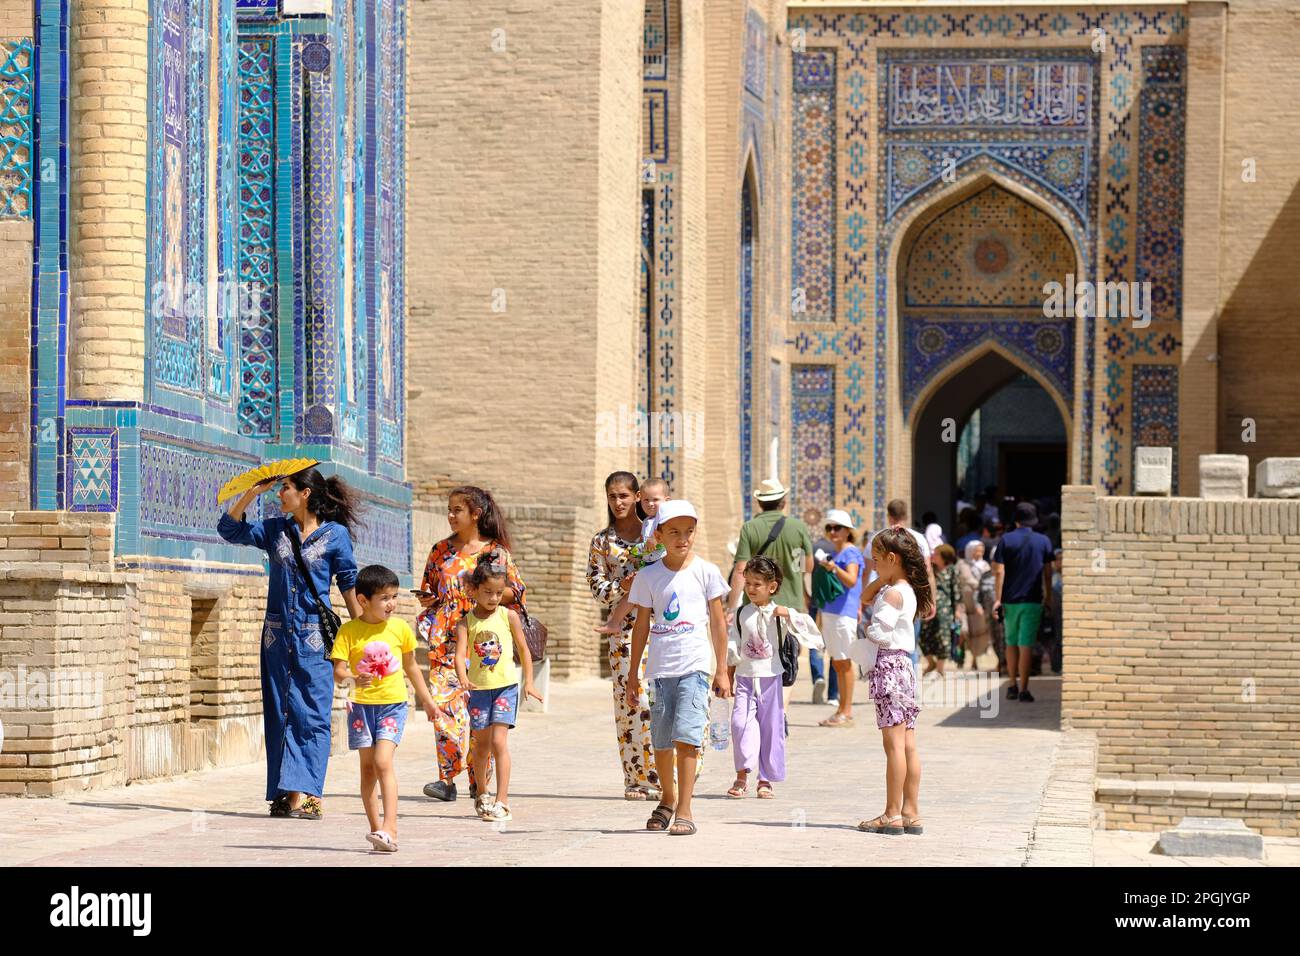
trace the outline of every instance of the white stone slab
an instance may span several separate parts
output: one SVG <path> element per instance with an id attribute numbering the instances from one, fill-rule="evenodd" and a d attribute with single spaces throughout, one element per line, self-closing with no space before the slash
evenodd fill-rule
<path id="1" fill-rule="evenodd" d="M 1262 836 L 1250 830 L 1240 818 L 1186 817 L 1175 828 L 1161 832 L 1155 851 L 1171 856 L 1188 857 L 1241 857 L 1262 861 L 1264 855 L 1264 842 Z"/>
<path id="2" fill-rule="evenodd" d="M 1300 457 L 1280 458 L 1265 458 L 1258 463 L 1256 473 L 1256 493 L 1257 497 L 1276 498 L 1291 498 L 1300 497 Z"/>
<path id="3" fill-rule="evenodd" d="M 1200 497 L 1206 499 L 1225 500 L 1246 498 L 1248 494 L 1249 458 L 1243 455 L 1219 454 L 1199 455 Z"/>
<path id="4" fill-rule="evenodd" d="M 331 0 L 282 0 L 282 14 L 287 16 L 292 15 L 329 15 L 331 11 Z"/>
<path id="5" fill-rule="evenodd" d="M 1167 446 L 1141 446 L 1136 449 L 1135 464 L 1134 487 L 1136 495 L 1170 495 L 1172 487 L 1172 478 L 1173 456 L 1172 448 Z"/>

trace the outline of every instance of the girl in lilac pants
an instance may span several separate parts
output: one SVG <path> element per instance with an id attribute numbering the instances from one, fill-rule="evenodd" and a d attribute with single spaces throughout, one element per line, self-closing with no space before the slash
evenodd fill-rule
<path id="1" fill-rule="evenodd" d="M 782 682 L 780 676 L 750 678 L 741 676 L 735 679 L 731 727 L 736 772 L 757 770 L 760 782 L 780 782 L 785 780 L 785 742 L 782 700 Z"/>

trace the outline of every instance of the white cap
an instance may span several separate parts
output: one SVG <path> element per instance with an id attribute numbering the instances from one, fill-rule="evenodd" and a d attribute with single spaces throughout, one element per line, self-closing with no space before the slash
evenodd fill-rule
<path id="1" fill-rule="evenodd" d="M 690 502 L 683 499 L 670 499 L 661 503 L 657 512 L 655 524 L 656 529 L 673 518 L 688 517 L 698 521 L 698 515 Z"/>
<path id="2" fill-rule="evenodd" d="M 851 518 L 846 511 L 839 509 L 831 509 L 826 512 L 825 519 L 825 524 L 832 524 L 841 526 L 852 530 L 856 530 Z"/>

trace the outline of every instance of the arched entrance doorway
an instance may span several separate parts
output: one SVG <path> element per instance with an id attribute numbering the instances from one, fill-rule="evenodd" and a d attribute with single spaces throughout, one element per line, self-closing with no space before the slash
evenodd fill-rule
<path id="1" fill-rule="evenodd" d="M 1077 468 L 1078 442 L 1072 415 L 1082 393 L 1081 330 L 1073 318 L 1044 308 L 1054 285 L 1086 272 L 1068 221 L 1046 198 L 984 170 L 937 195 L 904 226 L 894 255 L 891 303 L 897 334 L 894 340 L 900 446 L 890 468 L 893 488 L 888 497 L 911 493 L 911 512 L 916 519 L 933 510 L 946 530 L 953 527 L 957 488 L 972 480 L 1000 486 L 1000 493 L 1053 498 Z M 972 496 L 983 487 L 964 489 Z"/>
<path id="2" fill-rule="evenodd" d="M 1033 499 L 1056 498 L 1069 473 L 1069 435 L 1058 399 L 1032 375 L 997 350 L 989 350 L 936 387 L 918 413 L 913 429 L 913 456 L 912 509 L 917 518 L 933 510 L 946 532 L 953 529 L 958 488 L 964 489 L 968 501 L 989 486 L 996 486 L 999 495 Z"/>

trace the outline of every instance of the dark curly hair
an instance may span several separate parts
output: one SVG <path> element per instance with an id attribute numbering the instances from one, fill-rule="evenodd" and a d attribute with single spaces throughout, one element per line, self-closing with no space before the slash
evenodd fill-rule
<path id="1" fill-rule="evenodd" d="M 783 574 L 778 564 L 771 558 L 760 555 L 749 560 L 745 563 L 744 574 L 752 574 L 766 581 L 775 581 L 779 588 L 783 581 Z"/>
<path id="2" fill-rule="evenodd" d="M 916 596 L 918 615 L 925 615 L 933 604 L 926 564 L 925 560 L 916 541 L 906 529 L 889 528 L 877 533 L 872 540 L 871 546 L 873 553 L 878 549 L 899 555 L 905 575 Z"/>
<path id="3" fill-rule="evenodd" d="M 297 491 L 310 491 L 306 507 L 320 522 L 333 521 L 344 526 L 351 534 L 361 522 L 358 495 L 341 477 L 334 475 L 326 477 L 314 466 L 285 477 Z"/>

